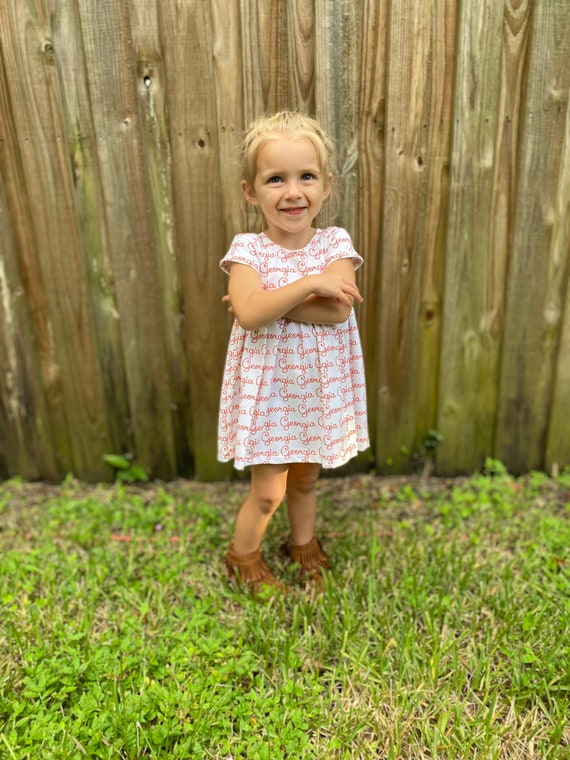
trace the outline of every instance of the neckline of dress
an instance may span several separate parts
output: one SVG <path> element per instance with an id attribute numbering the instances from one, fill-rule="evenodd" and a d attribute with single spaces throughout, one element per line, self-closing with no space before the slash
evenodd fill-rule
<path id="1" fill-rule="evenodd" d="M 286 251 L 290 253 L 294 253 L 301 252 L 305 250 L 314 242 L 318 235 L 322 232 L 322 228 L 315 228 L 314 234 L 308 242 L 303 248 L 299 248 L 291 249 L 283 247 L 271 240 L 268 236 L 264 230 L 260 234 L 269 245 L 274 246 L 280 250 Z"/>

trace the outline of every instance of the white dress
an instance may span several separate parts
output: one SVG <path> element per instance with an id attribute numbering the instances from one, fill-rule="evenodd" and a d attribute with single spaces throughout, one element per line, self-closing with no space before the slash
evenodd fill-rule
<path id="1" fill-rule="evenodd" d="M 353 309 L 346 322 L 336 325 L 310 324 L 282 318 L 265 327 L 247 331 L 235 321 L 231 332 L 222 387 L 218 431 L 218 457 L 220 461 L 234 460 L 234 467 L 240 470 L 253 464 L 312 462 L 330 468 L 338 467 L 369 446 L 367 427 L 366 393 L 361 345 L 355 315 Z M 306 247 L 296 251 L 281 248 L 264 234 L 238 234 L 219 266 L 227 273 L 232 262 L 245 264 L 258 271 L 265 289 L 280 287 L 307 275 L 321 273 L 332 261 L 351 257 L 356 270 L 364 261 L 354 249 L 349 234 L 342 228 L 330 227 L 323 230 L 318 229 Z"/>

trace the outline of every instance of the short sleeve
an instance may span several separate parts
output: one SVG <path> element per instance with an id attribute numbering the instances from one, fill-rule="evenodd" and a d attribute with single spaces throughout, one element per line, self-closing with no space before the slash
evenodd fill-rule
<path id="1" fill-rule="evenodd" d="M 222 270 L 228 275 L 231 263 L 240 263 L 251 267 L 259 272 L 260 270 L 259 254 L 255 242 L 257 235 L 249 233 L 242 233 L 235 236 L 229 249 L 225 256 L 220 260 L 219 264 Z"/>
<path id="2" fill-rule="evenodd" d="M 358 269 L 363 263 L 363 258 L 355 250 L 350 235 L 345 229 L 333 226 L 323 231 L 323 235 L 326 240 L 326 264 L 327 266 L 335 261 L 346 258 L 350 258 L 353 260 L 354 270 Z"/>

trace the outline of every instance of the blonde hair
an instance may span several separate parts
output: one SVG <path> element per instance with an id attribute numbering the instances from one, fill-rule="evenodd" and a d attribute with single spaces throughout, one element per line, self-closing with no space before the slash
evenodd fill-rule
<path id="1" fill-rule="evenodd" d="M 334 214 L 338 209 L 338 189 L 335 180 L 337 176 L 334 143 L 315 119 L 297 112 L 287 111 L 281 111 L 271 115 L 263 116 L 252 123 L 246 132 L 241 149 L 241 170 L 242 178 L 249 186 L 253 187 L 257 171 L 257 161 L 259 152 L 267 141 L 285 136 L 297 139 L 306 138 L 312 143 L 316 151 L 318 163 L 326 185 L 330 185 L 331 192 L 326 200 L 335 208 L 329 210 Z"/>

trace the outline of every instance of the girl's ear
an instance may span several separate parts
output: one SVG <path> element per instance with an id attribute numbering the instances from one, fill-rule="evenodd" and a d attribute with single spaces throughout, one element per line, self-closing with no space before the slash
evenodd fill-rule
<path id="1" fill-rule="evenodd" d="M 246 180 L 241 180 L 241 186 L 242 192 L 247 201 L 254 205 L 258 205 L 258 201 L 254 189 Z"/>
<path id="2" fill-rule="evenodd" d="M 330 195 L 333 186 L 334 178 L 332 173 L 329 173 L 325 183 L 325 185 L 323 197 L 326 198 Z"/>

